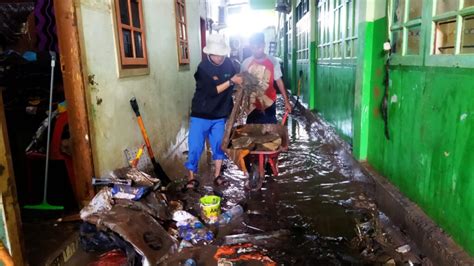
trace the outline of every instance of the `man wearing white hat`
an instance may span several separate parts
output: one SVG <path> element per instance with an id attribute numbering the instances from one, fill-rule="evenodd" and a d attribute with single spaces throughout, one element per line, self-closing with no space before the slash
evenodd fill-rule
<path id="1" fill-rule="evenodd" d="M 207 56 L 199 65 L 194 77 L 196 81 L 196 89 L 192 101 L 192 108 L 188 141 L 189 150 L 188 159 L 184 166 L 189 170 L 188 181 L 185 188 L 197 188 L 199 184 L 194 175 L 198 169 L 199 160 L 203 151 L 206 138 L 209 138 L 213 159 L 215 162 L 214 184 L 221 185 L 224 181 L 220 174 L 222 163 L 226 157 L 220 146 L 223 138 L 225 127 L 225 122 L 233 107 L 232 92 L 234 84 L 242 84 L 242 78 L 236 74 L 237 72 L 234 68 L 232 62 L 226 57 L 230 51 L 223 35 L 214 34 L 208 36 L 206 46 L 202 49 Z"/>

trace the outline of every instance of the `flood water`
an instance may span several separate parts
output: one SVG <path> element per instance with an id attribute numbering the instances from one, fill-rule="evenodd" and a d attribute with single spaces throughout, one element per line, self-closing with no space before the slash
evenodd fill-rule
<path id="1" fill-rule="evenodd" d="M 364 222 L 373 222 L 378 213 L 370 195 L 370 182 L 362 173 L 358 165 L 344 148 L 334 142 L 334 135 L 328 134 L 309 122 L 300 114 L 290 116 L 288 123 L 288 130 L 290 138 L 289 152 L 280 154 L 279 169 L 280 173 L 279 177 L 269 177 L 261 190 L 257 192 L 249 192 L 244 187 L 245 177 L 232 163 L 228 163 L 224 175 L 231 181 L 229 186 L 221 192 L 224 196 L 223 209 L 238 203 L 246 202 L 248 208 L 247 212 L 234 228 L 232 232 L 225 232 L 225 234 L 236 234 L 240 233 L 257 234 L 283 229 L 289 230 L 290 234 L 288 239 L 281 243 L 274 243 L 269 250 L 270 255 L 278 264 L 291 265 L 343 265 L 378 264 L 391 259 L 390 252 L 381 247 L 364 249 L 356 239 L 361 239 L 357 225 Z"/>

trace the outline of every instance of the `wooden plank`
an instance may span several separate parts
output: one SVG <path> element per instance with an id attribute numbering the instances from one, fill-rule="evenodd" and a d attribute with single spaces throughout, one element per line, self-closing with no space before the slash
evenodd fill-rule
<path id="1" fill-rule="evenodd" d="M 64 89 L 68 107 L 69 125 L 72 147 L 72 153 L 75 175 L 75 181 L 73 185 L 76 199 L 82 206 L 93 197 L 93 190 L 91 180 L 94 173 L 89 131 L 89 126 L 86 101 L 85 86 L 85 81 L 81 53 L 77 19 L 77 11 L 74 5 L 74 0 L 54 0 L 54 8 L 56 16 L 56 20 L 58 40 L 61 59 L 61 68 L 63 76 Z"/>
<path id="2" fill-rule="evenodd" d="M 22 239 L 21 220 L 19 205 L 17 199 L 16 186 L 13 169 L 9 144 L 6 121 L 3 102 L 3 97 L 1 93 L 1 87 L 0 89 L 0 123 L 1 127 L 0 134 L 0 191 L 2 206 L 4 212 L 6 227 L 6 232 L 9 243 L 4 243 L 5 245 L 10 247 L 10 251 L 15 264 L 16 265 L 25 265 L 24 257 L 23 256 L 24 252 Z"/>
<path id="3" fill-rule="evenodd" d="M 223 140 L 221 146 L 222 150 L 227 151 L 232 131 L 236 118 L 239 114 L 241 109 L 244 92 L 242 87 L 240 86 L 239 85 L 235 93 L 234 101 L 234 105 L 230 115 L 226 122 L 225 130 Z"/>

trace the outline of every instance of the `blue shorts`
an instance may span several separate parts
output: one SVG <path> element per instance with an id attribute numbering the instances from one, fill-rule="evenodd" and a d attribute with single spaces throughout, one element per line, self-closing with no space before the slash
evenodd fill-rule
<path id="1" fill-rule="evenodd" d="M 246 122 L 248 124 L 275 124 L 277 123 L 276 114 L 276 105 L 274 102 L 273 104 L 264 110 L 262 110 L 254 109 L 248 116 Z"/>
<path id="2" fill-rule="evenodd" d="M 188 161 L 184 164 L 187 169 L 195 173 L 198 171 L 199 160 L 203 151 L 206 138 L 209 138 L 210 145 L 211 147 L 213 160 L 222 160 L 227 158 L 221 148 L 221 144 L 223 139 L 225 128 L 226 118 L 216 119 L 206 119 L 194 117 L 190 117 L 190 126 L 188 138 L 188 144 L 189 150 L 188 157 Z"/>

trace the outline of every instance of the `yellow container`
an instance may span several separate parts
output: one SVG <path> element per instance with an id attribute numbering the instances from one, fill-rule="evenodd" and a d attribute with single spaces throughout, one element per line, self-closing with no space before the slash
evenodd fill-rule
<path id="1" fill-rule="evenodd" d="M 203 220 L 208 223 L 216 223 L 221 212 L 220 204 L 221 198 L 217 196 L 212 195 L 208 195 L 201 198 L 200 197 L 201 215 Z"/>

